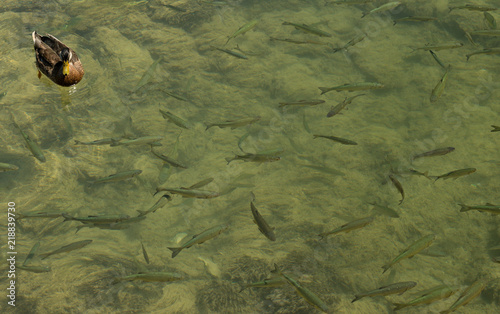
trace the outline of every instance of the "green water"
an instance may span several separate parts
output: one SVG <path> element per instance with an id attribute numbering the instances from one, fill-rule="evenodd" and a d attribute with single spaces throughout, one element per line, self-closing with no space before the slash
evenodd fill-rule
<path id="1" fill-rule="evenodd" d="M 19 170 L 0 173 L 0 184 L 3 206 L 14 201 L 18 212 L 59 211 L 78 217 L 97 214 L 125 214 L 133 216 L 151 207 L 160 196 L 152 196 L 159 185 L 172 188 L 186 187 L 210 177 L 215 179 L 202 189 L 222 193 L 214 199 L 184 199 L 177 195 L 164 207 L 124 231 L 83 228 L 75 234 L 78 222 L 55 219 L 27 219 L 17 222 L 16 243 L 19 265 L 36 242 L 40 241 L 39 255 L 73 242 L 93 239 L 85 248 L 41 259 L 36 255 L 30 264 L 52 267 L 48 274 L 16 270 L 16 310 L 20 313 L 305 313 L 318 311 L 299 296 L 291 285 L 274 288 L 250 288 L 238 293 L 245 284 L 270 277 L 274 263 L 326 303 L 332 313 L 391 313 L 391 302 L 403 303 L 414 298 L 414 293 L 443 283 L 461 288 L 450 299 L 400 311 L 408 313 L 434 313 L 448 309 L 469 284 L 484 276 L 490 282 L 480 296 L 458 311 L 464 313 L 490 313 L 499 312 L 499 265 L 490 259 L 500 255 L 500 251 L 488 249 L 499 245 L 498 217 L 475 211 L 461 213 L 459 205 L 499 204 L 499 133 L 492 133 L 490 125 L 500 125 L 500 56 L 479 54 L 466 62 L 465 55 L 486 47 L 500 47 L 500 37 L 473 36 L 478 47 L 468 41 L 464 32 L 488 28 L 482 13 L 457 9 L 448 14 L 448 6 L 464 4 L 456 1 L 409 1 L 390 13 L 372 14 L 361 19 L 362 13 L 384 4 L 336 5 L 321 1 L 228 1 L 216 4 L 199 1 L 5 1 L 0 10 L 0 93 L 6 93 L 0 100 L 0 161 L 17 165 Z M 31 32 L 54 35 L 78 53 L 86 73 L 78 85 L 63 89 L 44 77 L 37 79 Z M 163 161 L 151 154 L 149 146 L 76 146 L 73 142 L 119 137 L 164 136 L 156 150 L 189 167 L 163 169 Z M 366 227 L 319 240 L 318 234 L 374 213 L 372 202 L 395 209 L 400 218 L 379 215 Z M 426 44 L 463 42 L 462 48 L 435 51 L 442 63 L 451 67 L 444 91 L 438 101 L 430 103 L 431 92 L 445 72 L 426 50 L 411 51 Z M 174 260 L 167 247 L 176 246 L 175 235 L 187 233 L 181 244 L 196 234 L 223 223 L 230 227 L 217 237 L 182 251 Z M 146 270 L 183 273 L 184 279 L 173 283 L 127 282 L 112 284 L 115 278 Z M 402 295 L 362 299 L 352 304 L 353 295 L 399 281 L 417 281 L 417 287 Z M 437 236 L 431 247 L 414 257 L 399 262 L 382 275 L 382 268 L 408 246 L 429 233 Z M 248 153 L 282 149 L 279 161 L 261 164 L 236 160 L 227 165 L 225 158 L 241 153 L 237 142 L 246 135 L 240 146 Z M 359 82 L 382 82 L 384 89 L 355 92 L 329 92 L 320 96 L 319 88 Z M 251 191 L 255 196 L 254 204 L 275 232 L 276 242 L 269 241 L 253 223 L 250 209 Z M 431 180 L 407 173 L 410 167 L 433 176 L 472 166 L 477 172 L 454 180 Z M 138 168 L 143 172 L 131 180 L 86 186 L 87 176 L 98 178 Z M 11 116 L 41 147 L 48 161 L 41 163 L 30 154 L 19 131 L 13 125 Z M 205 132 L 206 124 L 257 116 L 262 118 L 254 124 L 234 129 L 213 127 Z M 281 24 L 286 21 L 307 24 L 334 35 L 322 38 Z M 410 160 L 413 155 L 449 145 L 456 149 L 448 155 Z M 186 130 L 164 119 L 158 109 L 166 110 L 190 122 L 194 126 Z M 279 109 L 279 103 L 315 99 L 327 101 L 317 106 Z M 358 93 L 363 93 L 337 115 L 327 119 L 329 108 Z M 392 23 L 392 19 L 413 15 L 438 17 L 438 21 Z M 322 138 L 313 139 L 313 134 L 331 135 L 355 141 L 359 145 L 344 145 Z M 405 201 L 399 206 L 400 195 L 387 176 L 393 172 L 405 191 Z M 241 26 L 258 18 L 255 28 L 226 42 Z M 333 54 L 331 47 L 340 47 L 365 32 L 365 40 Z M 272 41 L 268 38 L 319 41 L 327 45 Z M 249 57 L 246 61 L 210 47 L 232 49 Z M 6 259 L 6 215 L 2 215 L 2 253 Z M 144 263 L 141 240 L 147 250 L 151 264 Z M 2 296 L 0 309 L 13 311 Z M 164 4 L 182 7 L 186 12 L 175 11 Z M 483 5 L 499 5 L 494 1 L 479 1 Z M 500 13 L 490 12 L 499 21 Z"/>

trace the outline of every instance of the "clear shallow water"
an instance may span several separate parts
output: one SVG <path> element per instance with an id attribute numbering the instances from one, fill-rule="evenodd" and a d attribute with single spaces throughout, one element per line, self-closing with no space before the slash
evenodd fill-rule
<path id="1" fill-rule="evenodd" d="M 1 161 L 18 165 L 20 170 L 1 173 L 2 200 L 16 202 L 18 211 L 63 211 L 79 216 L 101 213 L 133 215 L 157 202 L 152 196 L 159 183 L 162 162 L 151 154 L 149 147 L 74 146 L 74 140 L 88 141 L 115 136 L 165 136 L 157 150 L 189 165 L 187 170 L 173 169 L 163 186 L 186 187 L 211 176 L 215 180 L 203 189 L 224 192 L 220 197 L 208 200 L 174 198 L 169 204 L 127 230 L 104 230 L 84 228 L 75 234 L 77 223 L 59 220 L 20 220 L 17 235 L 19 258 L 23 259 L 35 242 L 41 241 L 40 254 L 73 242 L 92 238 L 93 243 L 80 250 L 32 262 L 53 268 L 51 272 L 39 274 L 18 271 L 18 310 L 33 312 L 176 312 L 181 313 L 244 312 L 310 313 L 313 309 L 288 286 L 274 289 L 251 289 L 238 293 L 243 284 L 268 277 L 275 262 L 339 313 L 385 313 L 392 307 L 382 298 L 367 298 L 351 304 L 354 294 L 390 283 L 411 280 L 418 282 L 415 292 L 443 283 L 464 287 L 482 275 L 492 280 L 483 294 L 463 310 L 472 313 L 494 312 L 498 306 L 498 266 L 489 259 L 499 253 L 487 249 L 498 245 L 497 217 L 477 212 L 460 213 L 458 203 L 475 204 L 498 203 L 498 133 L 491 133 L 489 124 L 498 124 L 499 56 L 475 56 L 467 63 L 464 55 L 483 47 L 499 47 L 499 38 L 476 38 L 480 47 L 471 46 L 462 32 L 486 27 L 481 13 L 457 10 L 447 14 L 447 0 L 431 5 L 415 0 L 393 16 L 428 15 L 440 17 L 436 22 L 396 24 L 386 15 L 360 17 L 363 10 L 376 6 L 335 6 L 322 3 L 239 1 L 220 6 L 182 1 L 173 4 L 189 10 L 181 14 L 165 7 L 163 2 L 71 1 L 48 2 L 37 7 L 30 2 L 6 2 L 0 17 L 2 44 L 0 50 L 1 90 L 8 93 L 1 99 Z M 45 78 L 37 79 L 31 37 L 32 30 L 55 35 L 78 53 L 87 74 L 75 88 L 60 88 Z M 326 119 L 329 108 L 355 93 L 333 91 L 319 97 L 319 87 L 367 81 L 383 83 L 386 87 L 358 98 L 339 115 Z M 394 208 L 401 217 L 396 219 L 381 215 L 365 228 L 318 241 L 317 234 L 373 213 L 370 201 Z M 229 229 L 216 238 L 182 252 L 173 260 L 168 249 L 177 233 L 195 234 L 218 224 L 229 224 Z M 429 103 L 430 93 L 445 72 L 426 51 L 411 52 L 412 48 L 442 42 L 464 42 L 463 48 L 435 52 L 444 63 L 453 65 L 444 92 L 437 102 Z M 397 175 L 405 190 L 405 201 L 398 207 L 400 196 L 386 175 L 406 171 L 411 167 L 437 175 L 468 167 L 477 167 L 477 173 L 454 180 L 432 182 L 421 176 Z M 176 271 L 185 274 L 185 280 L 172 283 L 111 283 L 114 277 L 140 272 L 143 266 L 155 271 Z M 401 262 L 383 275 L 381 267 L 421 236 L 432 233 L 437 235 L 430 252 Z M 262 164 L 224 161 L 239 151 L 237 141 L 249 132 L 241 147 L 250 152 L 282 148 L 281 161 Z M 249 206 L 251 190 L 256 196 L 255 204 L 270 225 L 276 227 L 277 242 L 269 242 L 253 224 Z M 86 188 L 85 175 L 100 177 L 131 169 L 142 169 L 142 174 L 131 180 Z M 368 36 L 355 46 L 335 54 L 325 45 L 300 45 L 268 40 L 272 37 L 322 41 L 340 47 L 363 32 Z M 11 112 L 19 125 L 41 144 L 48 161 L 42 164 L 30 155 L 18 130 L 12 124 Z M 207 123 L 258 115 L 262 120 L 248 127 L 204 130 Z M 330 38 L 320 38 L 280 24 L 285 21 L 310 24 L 334 35 Z M 445 146 L 456 147 L 450 155 L 409 162 L 413 154 Z M 327 101 L 319 106 L 280 110 L 278 102 L 320 98 Z M 195 124 L 187 131 L 163 119 L 158 109 L 167 110 Z M 224 45 L 229 35 L 256 17 L 259 21 L 255 28 Z M 334 135 L 357 141 L 357 146 L 342 145 L 325 139 L 313 139 L 312 134 Z M 242 60 L 212 49 L 210 45 L 232 49 L 237 45 L 249 59 Z M 436 312 L 448 308 L 458 295 L 424 308 Z M 137 88 L 142 76 L 158 57 L 158 65 L 145 85 Z M 396 303 L 411 300 L 411 293 L 386 298 Z M 140 245 L 142 239 L 152 262 L 145 266 Z M 167 91 L 189 99 L 185 102 L 168 96 Z M 405 310 L 416 314 L 425 307 Z"/>

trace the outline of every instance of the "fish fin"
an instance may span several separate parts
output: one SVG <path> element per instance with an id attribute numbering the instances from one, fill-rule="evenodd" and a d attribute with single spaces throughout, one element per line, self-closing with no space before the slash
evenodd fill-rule
<path id="1" fill-rule="evenodd" d="M 169 247 L 167 248 L 172 251 L 172 258 L 173 258 L 178 255 L 183 248 L 181 247 L 177 247 L 173 248 Z"/>

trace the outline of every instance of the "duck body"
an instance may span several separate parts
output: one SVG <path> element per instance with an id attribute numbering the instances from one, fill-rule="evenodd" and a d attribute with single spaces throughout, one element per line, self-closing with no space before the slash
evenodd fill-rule
<path id="1" fill-rule="evenodd" d="M 40 79 L 42 73 L 55 83 L 62 86 L 70 86 L 78 83 L 82 78 L 84 74 L 83 67 L 76 53 L 52 35 L 41 36 L 34 31 L 32 34 L 34 45 L 36 61 L 36 65 L 39 71 L 38 76 Z"/>

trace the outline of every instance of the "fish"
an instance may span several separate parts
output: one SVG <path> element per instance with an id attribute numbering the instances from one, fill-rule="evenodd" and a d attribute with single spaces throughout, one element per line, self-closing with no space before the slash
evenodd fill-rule
<path id="1" fill-rule="evenodd" d="M 166 5 L 166 7 L 179 12 L 187 12 L 187 10 L 179 7 L 167 4 L 164 4 L 165 7 Z"/>
<path id="2" fill-rule="evenodd" d="M 374 221 L 374 216 L 371 216 L 367 217 L 351 221 L 333 230 L 319 234 L 318 236 L 322 239 L 328 236 L 328 235 L 335 234 L 342 232 L 346 232 L 347 233 L 353 230 L 361 228 L 369 224 Z"/>
<path id="3" fill-rule="evenodd" d="M 238 160 L 242 160 L 246 162 L 269 162 L 280 161 L 278 160 L 282 159 L 274 154 L 256 153 L 257 154 L 249 153 L 245 153 L 244 155 L 240 155 L 236 154 L 235 155 L 234 157 L 226 157 L 225 159 L 228 165 L 231 161 Z"/>
<path id="4" fill-rule="evenodd" d="M 418 50 L 429 50 L 436 51 L 448 49 L 453 49 L 463 47 L 464 44 L 460 42 L 455 42 L 457 43 L 436 44 L 428 44 L 422 47 L 412 48 L 411 48 L 413 53 L 414 52 Z"/>
<path id="5" fill-rule="evenodd" d="M 384 85 L 379 83 L 371 82 L 362 82 L 358 83 L 348 84 L 348 83 L 341 85 L 333 87 L 318 87 L 321 91 L 321 95 L 333 90 L 338 92 L 343 91 L 349 91 L 349 92 L 361 90 L 367 90 L 384 88 Z"/>
<path id="6" fill-rule="evenodd" d="M 142 173 L 142 170 L 129 170 L 131 171 L 118 172 L 120 173 L 113 174 L 106 177 L 100 178 L 93 180 L 87 182 L 91 186 L 95 184 L 113 182 L 121 181 L 130 179 Z"/>
<path id="7" fill-rule="evenodd" d="M 0 163 L 0 172 L 10 171 L 14 171 L 19 169 L 19 167 L 15 165 L 6 163 Z"/>
<path id="8" fill-rule="evenodd" d="M 256 26 L 259 20 L 258 19 L 254 19 L 240 27 L 238 30 L 228 37 L 226 44 L 232 39 L 247 32 L 252 29 Z"/>
<path id="9" fill-rule="evenodd" d="M 500 126 L 492 125 L 491 126 L 493 129 L 492 128 L 491 132 L 499 132 L 500 130 Z"/>
<path id="10" fill-rule="evenodd" d="M 51 268 L 47 266 L 32 266 L 20 265 L 16 265 L 16 269 L 19 269 L 28 271 L 36 273 L 40 273 L 47 272 L 51 271 Z"/>
<path id="11" fill-rule="evenodd" d="M 245 55 L 239 52 L 237 52 L 233 50 L 226 49 L 213 46 L 210 47 L 212 48 L 221 51 L 238 58 L 243 59 L 247 59 L 249 58 Z"/>
<path id="12" fill-rule="evenodd" d="M 363 13 L 361 17 L 362 18 L 371 14 L 376 13 L 382 12 L 394 9 L 395 8 L 401 4 L 401 2 L 399 1 L 396 1 L 392 2 L 386 3 L 370 11 L 364 12 Z"/>
<path id="13" fill-rule="evenodd" d="M 413 175 L 417 175 L 426 177 L 427 179 L 431 179 L 428 175 L 428 171 L 422 172 L 419 171 L 414 169 L 410 168 L 407 173 Z"/>
<path id="14" fill-rule="evenodd" d="M 86 217 L 74 217 L 68 214 L 64 213 L 61 215 L 65 218 L 64 221 L 78 221 L 84 224 L 104 224 L 115 223 L 126 220 L 130 219 L 129 215 L 122 214 L 106 215 L 90 215 Z"/>
<path id="15" fill-rule="evenodd" d="M 497 27 L 496 19 L 488 12 L 484 10 L 483 15 L 489 28 L 492 29 L 496 29 Z"/>
<path id="16" fill-rule="evenodd" d="M 389 178 L 393 184 L 397 189 L 401 195 L 402 197 L 402 198 L 399 202 L 399 206 L 404 200 L 405 196 L 404 191 L 402 185 L 399 181 L 394 175 L 390 174 L 389 177 Z"/>
<path id="17" fill-rule="evenodd" d="M 149 257 L 145 248 L 142 241 L 141 240 L 141 245 L 143 256 L 147 264 L 150 264 Z"/>
<path id="18" fill-rule="evenodd" d="M 347 48 L 351 47 L 362 41 L 366 38 L 366 34 L 362 34 L 362 35 L 356 37 L 351 40 L 342 47 L 338 47 L 336 48 L 332 47 L 333 53 L 335 53 L 341 50 L 347 50 Z"/>
<path id="19" fill-rule="evenodd" d="M 220 196 L 220 193 L 212 191 L 199 190 L 193 189 L 178 188 L 158 187 L 157 189 L 157 193 L 161 191 L 166 191 L 173 194 L 177 194 L 180 195 L 185 198 L 196 198 L 209 199 L 214 198 Z"/>
<path id="20" fill-rule="evenodd" d="M 77 226 L 76 229 L 77 229 L 75 233 L 77 233 L 80 229 L 85 228 L 95 228 L 113 230 L 121 230 L 129 228 L 133 222 L 134 223 L 139 222 L 147 218 L 145 217 L 147 216 L 137 216 L 135 217 L 131 217 L 131 218 L 115 222 L 101 223 L 86 223 L 82 225 Z"/>
<path id="21" fill-rule="evenodd" d="M 381 214 L 394 218 L 398 218 L 400 217 L 398 213 L 393 209 L 389 207 L 377 204 L 373 202 L 374 203 L 367 203 L 374 206 L 373 210 L 378 212 Z"/>
<path id="22" fill-rule="evenodd" d="M 424 304 L 428 304 L 438 300 L 444 299 L 449 297 L 454 294 L 458 290 L 445 285 L 439 285 L 428 290 L 422 293 L 414 299 L 406 303 L 392 303 L 395 305 L 394 312 L 404 308 Z"/>
<path id="23" fill-rule="evenodd" d="M 209 184 L 210 183 L 215 179 L 211 177 L 206 179 L 205 179 L 198 182 L 184 189 L 198 189 Z"/>
<path id="24" fill-rule="evenodd" d="M 160 154 L 151 149 L 151 152 L 157 157 L 161 159 L 167 163 L 174 167 L 185 169 L 189 168 L 188 167 L 169 157 L 162 154 Z"/>
<path id="25" fill-rule="evenodd" d="M 414 287 L 418 284 L 412 281 L 408 281 L 406 282 L 400 282 L 388 285 L 389 286 L 383 286 L 377 289 L 373 290 L 363 293 L 355 295 L 355 298 L 350 302 L 353 303 L 364 297 L 383 296 L 394 294 L 401 294 Z"/>
<path id="26" fill-rule="evenodd" d="M 304 287 L 295 280 L 289 276 L 285 274 L 280 271 L 279 270 L 276 264 L 275 265 L 275 270 L 279 272 L 280 276 L 281 276 L 286 279 L 287 282 L 294 287 L 297 293 L 302 297 L 310 304 L 314 306 L 322 311 L 326 313 L 328 312 L 328 308 L 327 304 L 323 301 L 311 291 L 308 289 Z"/>
<path id="27" fill-rule="evenodd" d="M 35 141 L 31 139 L 29 135 L 21 129 L 19 125 L 15 122 L 13 115 L 11 114 L 13 121 L 14 126 L 19 130 L 26 143 L 27 147 L 36 159 L 37 159 L 42 163 L 46 161 L 46 159 L 41 148 L 40 147 Z"/>
<path id="28" fill-rule="evenodd" d="M 143 74 L 141 78 L 137 84 L 132 90 L 131 93 L 136 93 L 139 89 L 147 84 L 150 80 L 154 73 L 161 58 L 156 59 L 158 60 L 153 61 L 153 62 Z"/>
<path id="29" fill-rule="evenodd" d="M 96 140 L 88 142 L 84 142 L 77 140 L 76 139 L 74 145 L 110 145 L 123 139 L 125 137 L 115 137 L 113 138 L 108 138 Z"/>
<path id="30" fill-rule="evenodd" d="M 192 238 L 183 244 L 179 247 L 168 247 L 168 249 L 172 251 L 172 259 L 176 256 L 184 249 L 190 248 L 196 244 L 201 244 L 210 239 L 214 238 L 229 228 L 227 225 L 218 225 L 220 226 L 213 227 L 193 236 Z"/>
<path id="31" fill-rule="evenodd" d="M 31 212 L 19 213 L 19 212 L 15 214 L 16 220 L 19 220 L 29 218 L 56 218 L 60 217 L 64 214 L 66 213 L 62 212 L 52 212 L 39 211 L 35 212 Z"/>
<path id="32" fill-rule="evenodd" d="M 194 126 L 191 123 L 175 115 L 168 111 L 165 111 L 161 109 L 159 109 L 159 111 L 162 115 L 164 119 L 167 119 L 176 125 L 182 128 L 186 129 L 190 129 Z"/>
<path id="33" fill-rule="evenodd" d="M 456 9 L 464 9 L 472 11 L 484 11 L 482 12 L 489 11 L 493 11 L 498 9 L 499 8 L 486 6 L 471 4 L 467 4 L 465 5 L 459 6 L 449 7 L 449 12 Z"/>
<path id="34" fill-rule="evenodd" d="M 382 267 L 384 273 L 391 267 L 395 264 L 406 258 L 410 258 L 417 254 L 426 248 L 430 246 L 435 239 L 435 235 L 430 234 L 421 238 L 409 246 L 404 250 L 395 258 L 390 262 Z"/>
<path id="35" fill-rule="evenodd" d="M 329 117 L 331 117 L 337 114 L 349 104 L 356 98 L 367 94 L 360 94 L 350 97 L 351 98 L 346 97 L 342 102 L 338 103 L 335 107 L 331 107 L 330 111 L 328 112 L 326 116 Z"/>
<path id="36" fill-rule="evenodd" d="M 437 56 L 432 50 L 429 50 L 430 54 L 432 55 L 434 59 L 442 68 L 447 69 L 447 68 Z"/>
<path id="37" fill-rule="evenodd" d="M 262 118 L 259 116 L 254 116 L 256 117 L 251 117 L 232 120 L 227 120 L 223 122 L 207 124 L 206 129 L 207 130 L 212 127 L 216 126 L 220 128 L 225 128 L 229 127 L 229 128 L 233 129 L 255 123 L 256 122 L 260 120 Z"/>
<path id="38" fill-rule="evenodd" d="M 485 48 L 481 50 L 470 53 L 466 55 L 467 61 L 469 60 L 471 56 L 478 55 L 486 54 L 487 55 L 496 54 L 500 54 L 500 47 L 496 48 Z"/>
<path id="39" fill-rule="evenodd" d="M 313 134 L 313 139 L 315 139 L 319 137 L 322 138 L 330 139 L 330 140 L 346 145 L 358 145 L 357 143 L 351 140 L 346 139 L 333 136 L 319 135 L 315 134 L 314 136 Z"/>
<path id="40" fill-rule="evenodd" d="M 322 37 L 332 37 L 332 34 L 328 33 L 324 31 L 308 25 L 304 24 L 300 24 L 288 22 L 287 23 L 286 21 L 281 24 L 283 25 L 289 25 L 294 27 L 297 29 Z"/>
<path id="41" fill-rule="evenodd" d="M 443 92 L 446 85 L 446 83 L 448 79 L 448 75 L 450 68 L 450 66 L 448 66 L 448 67 L 441 79 L 434 88 L 431 93 L 430 99 L 431 103 L 432 103 L 438 100 L 441 96 Z"/>
<path id="42" fill-rule="evenodd" d="M 141 273 L 120 277 L 114 278 L 113 284 L 115 284 L 124 281 L 137 281 L 135 280 L 150 282 L 168 282 L 182 280 L 183 276 L 179 273 L 169 272 L 147 272 L 145 273 Z"/>
<path id="43" fill-rule="evenodd" d="M 445 180 L 451 178 L 457 179 L 456 178 L 471 174 L 475 172 L 476 172 L 476 168 L 464 168 L 466 169 L 461 169 L 449 172 L 445 174 L 435 177 L 434 176 L 435 180 L 436 181 L 441 178 L 442 178 Z"/>
<path id="44" fill-rule="evenodd" d="M 338 1 L 332 1 L 328 3 L 330 4 L 334 4 L 338 5 L 343 4 L 349 5 L 358 4 L 364 4 L 376 1 L 374 0 L 340 0 Z"/>
<path id="45" fill-rule="evenodd" d="M 113 147 L 116 146 L 122 146 L 137 145 L 141 145 L 146 144 L 154 146 L 161 146 L 162 144 L 158 142 L 160 141 L 165 137 L 161 136 L 143 136 L 145 137 L 141 137 L 133 139 L 114 141 L 113 142 L 113 143 L 109 145 Z"/>
<path id="46" fill-rule="evenodd" d="M 298 100 L 300 101 L 290 102 L 280 102 L 278 107 L 281 108 L 287 106 L 313 106 L 324 103 L 326 101 L 324 100 Z"/>
<path id="47" fill-rule="evenodd" d="M 414 16 L 407 16 L 409 17 L 400 18 L 393 20 L 393 25 L 395 25 L 400 22 L 417 22 L 434 21 L 438 19 L 437 17 L 432 17 Z"/>
<path id="48" fill-rule="evenodd" d="M 246 285 L 239 291 L 240 293 L 246 289 L 249 288 L 259 287 L 260 288 L 265 287 L 263 288 L 272 287 L 277 287 L 283 285 L 287 283 L 287 281 L 284 277 L 280 276 L 276 276 L 274 277 L 255 282 Z"/>
<path id="49" fill-rule="evenodd" d="M 53 251 L 48 253 L 40 254 L 40 256 L 42 260 L 52 255 L 61 253 L 68 252 L 85 247 L 86 246 L 93 242 L 93 240 L 82 240 L 84 241 L 79 241 L 71 243 Z"/>
<path id="50" fill-rule="evenodd" d="M 412 156 L 411 160 L 413 160 L 424 157 L 429 157 L 440 156 L 445 155 L 454 151 L 456 149 L 453 147 L 443 147 L 445 148 L 440 148 L 429 151 Z"/>
<path id="51" fill-rule="evenodd" d="M 475 210 L 483 212 L 488 212 L 494 214 L 500 214 L 500 205 L 495 205 L 488 203 L 484 204 L 486 205 L 475 205 L 471 206 L 463 204 L 459 204 L 457 205 L 461 206 L 460 212 L 464 212 L 472 210 Z"/>
<path id="52" fill-rule="evenodd" d="M 40 241 L 36 242 L 28 254 L 23 263 L 22 266 L 26 266 L 31 260 L 34 256 L 40 245 Z"/>
<path id="53" fill-rule="evenodd" d="M 471 34 L 469 35 L 484 36 L 494 36 L 492 37 L 500 36 L 500 30 L 492 29 L 488 30 L 479 30 L 468 32 Z"/>
<path id="54" fill-rule="evenodd" d="M 272 241 L 276 241 L 276 237 L 274 231 L 275 227 L 270 227 L 259 212 L 258 211 L 254 205 L 251 201 L 250 205 L 254 223 L 258 226 L 259 231 L 264 235 L 270 240 Z"/>
<path id="55" fill-rule="evenodd" d="M 477 280 L 468 287 L 460 296 L 450 307 L 449 309 L 440 312 L 440 314 L 445 314 L 450 313 L 462 306 L 465 306 L 475 298 L 480 295 L 485 288 L 487 283 L 487 279 L 483 278 Z"/>
<path id="56" fill-rule="evenodd" d="M 138 217 L 144 216 L 150 213 L 154 213 L 155 212 L 159 209 L 164 207 L 171 199 L 170 195 L 166 194 L 165 194 L 151 207 L 147 210 L 137 210 L 139 213 Z"/>
<path id="57" fill-rule="evenodd" d="M 171 92 L 167 90 L 163 90 L 163 92 L 169 96 L 179 100 L 188 102 L 189 100 L 186 98 L 177 94 Z"/>
<path id="58" fill-rule="evenodd" d="M 328 43 L 310 40 L 298 40 L 286 38 L 280 38 L 270 37 L 270 40 L 275 41 L 279 41 L 291 43 L 296 44 L 311 44 L 324 45 L 328 45 Z"/>

